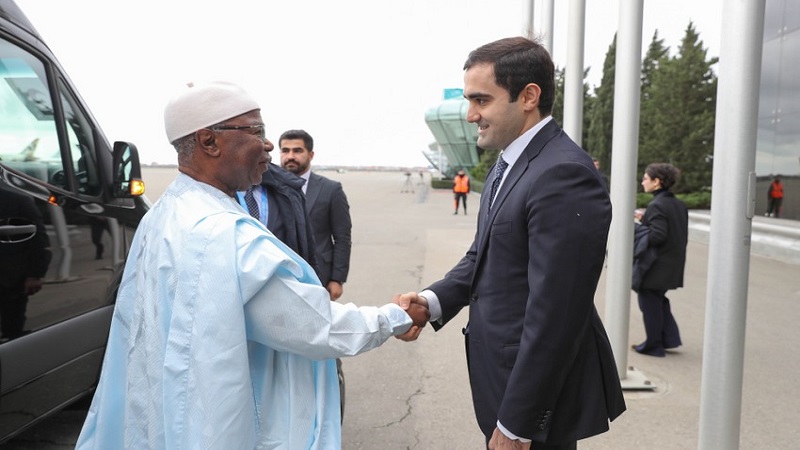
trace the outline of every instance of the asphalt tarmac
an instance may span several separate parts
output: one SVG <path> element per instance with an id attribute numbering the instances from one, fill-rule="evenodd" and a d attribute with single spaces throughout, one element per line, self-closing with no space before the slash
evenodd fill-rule
<path id="1" fill-rule="evenodd" d="M 415 344 L 391 339 L 379 349 L 343 361 L 346 383 L 346 406 L 342 440 L 344 449 L 484 449 L 484 441 L 474 419 L 465 364 L 462 330 L 468 313 L 464 311 L 438 333 L 428 327 Z M 404 172 L 321 172 L 327 177 L 341 181 L 350 203 L 353 222 L 353 251 L 350 275 L 340 302 L 353 302 L 359 305 L 382 305 L 394 294 L 423 288 L 444 275 L 466 251 L 474 235 L 479 194 L 468 195 L 468 215 L 453 215 L 453 194 L 446 190 L 430 190 L 428 174 L 421 185 L 415 172 L 411 178 L 414 192 L 408 192 Z M 787 449 L 799 446 L 800 390 L 794 377 L 800 372 L 800 362 L 795 345 L 800 341 L 800 266 L 753 254 L 750 263 L 740 437 L 740 449 Z M 704 241 L 693 239 L 689 243 L 685 287 L 668 293 L 685 344 L 662 359 L 627 352 L 627 362 L 656 386 L 652 391 L 625 391 L 628 410 L 612 424 L 610 432 L 578 442 L 579 449 L 697 449 L 698 437 L 708 247 Z M 59 413 L 1 448 L 5 449 L 73 449 L 85 412 L 85 406 Z M 149 198 L 154 201 L 175 173 L 174 169 L 144 169 Z M 630 296 L 629 343 L 642 341 L 644 333 L 635 295 Z M 596 304 L 602 318 L 605 308 L 605 272 L 597 289 Z"/>

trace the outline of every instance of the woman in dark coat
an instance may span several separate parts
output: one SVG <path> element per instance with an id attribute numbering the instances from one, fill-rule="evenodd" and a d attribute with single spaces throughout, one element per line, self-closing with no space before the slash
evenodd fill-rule
<path id="1" fill-rule="evenodd" d="M 680 171 L 673 166 L 665 163 L 654 163 L 647 166 L 641 184 L 646 192 L 655 195 L 640 219 L 643 225 L 649 226 L 648 246 L 657 249 L 657 256 L 648 270 L 644 273 L 638 293 L 638 303 L 643 315 L 646 338 L 645 342 L 632 346 L 635 351 L 646 355 L 662 357 L 666 354 L 665 350 L 675 348 L 682 344 L 677 323 L 672 315 L 669 300 L 665 295 L 668 290 L 682 287 L 688 237 L 688 212 L 685 204 L 669 190 L 677 181 Z"/>

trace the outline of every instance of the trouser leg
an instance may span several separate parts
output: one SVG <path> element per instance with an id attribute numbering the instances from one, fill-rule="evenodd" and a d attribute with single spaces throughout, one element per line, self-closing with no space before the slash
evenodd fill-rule
<path id="1" fill-rule="evenodd" d="M 662 309 L 663 321 L 662 342 L 665 349 L 674 348 L 680 346 L 682 343 L 677 323 L 671 311 L 670 300 L 665 296 L 663 296 Z"/>
<path id="2" fill-rule="evenodd" d="M 105 229 L 102 223 L 97 223 L 93 222 L 91 225 L 91 238 L 92 242 L 95 246 L 96 250 L 96 259 L 101 259 L 103 254 L 104 248 L 102 241 L 102 236 Z"/>
<path id="3" fill-rule="evenodd" d="M 651 354 L 657 356 L 663 356 L 665 352 L 662 340 L 662 335 L 664 327 L 664 312 L 663 303 L 665 291 L 657 290 L 640 289 L 638 296 L 639 307 L 643 315 L 643 321 L 646 334 L 646 340 L 635 349 L 641 353 Z"/>

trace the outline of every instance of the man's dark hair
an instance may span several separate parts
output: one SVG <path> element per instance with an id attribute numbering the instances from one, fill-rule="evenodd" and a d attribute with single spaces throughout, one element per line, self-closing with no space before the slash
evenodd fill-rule
<path id="1" fill-rule="evenodd" d="M 282 141 L 286 139 L 302 139 L 306 148 L 309 152 L 313 151 L 313 137 L 304 130 L 299 129 L 297 130 L 289 130 L 284 132 L 280 137 L 278 141 L 280 147 Z"/>
<path id="2" fill-rule="evenodd" d="M 554 64 L 547 50 L 536 42 L 523 37 L 512 37 L 498 40 L 484 45 L 472 51 L 469 55 L 463 67 L 465 71 L 475 65 L 486 63 L 493 65 L 495 77 L 495 82 L 509 92 L 510 102 L 515 102 L 521 92 L 528 83 L 535 83 L 540 87 L 541 91 L 539 103 L 539 111 L 542 116 L 551 115 L 555 94 Z"/>

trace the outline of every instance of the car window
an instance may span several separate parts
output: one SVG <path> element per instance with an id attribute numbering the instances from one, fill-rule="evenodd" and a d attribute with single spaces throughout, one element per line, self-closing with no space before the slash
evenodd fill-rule
<path id="1" fill-rule="evenodd" d="M 61 104 L 64 110 L 63 125 L 68 152 L 61 151 L 54 104 L 48 85 L 47 72 L 43 63 L 29 52 L 8 41 L 0 40 L 0 127 L 0 161 L 9 167 L 62 189 L 89 195 L 99 195 L 102 185 L 90 158 L 94 155 L 95 140 L 86 115 L 77 107 L 78 103 L 62 82 L 57 83 Z"/>
<path id="2" fill-rule="evenodd" d="M 121 269 L 130 232 L 114 218 L 103 216 L 101 211 L 61 206 L 44 201 L 46 197 L 32 195 L 28 192 L 5 192 L 0 189 L 0 224 L 19 226 L 27 223 L 36 225 L 35 238 L 23 239 L 24 235 L 11 235 L 0 243 L 0 326 L 0 343 L 110 304 Z M 89 117 L 79 105 L 81 104 L 60 78 L 56 77 L 54 90 L 49 88 L 48 66 L 30 52 L 8 40 L 0 39 L 0 164 L 61 189 L 80 195 L 97 196 L 101 191 L 95 145 L 97 139 Z M 24 295 L 26 278 L 38 278 L 42 286 L 34 293 Z M 8 300 L 11 293 L 19 293 L 16 303 Z M 19 306 L 13 312 L 5 307 L 13 303 Z M 55 104 L 50 92 L 59 93 Z"/>
<path id="3" fill-rule="evenodd" d="M 95 150 L 95 141 L 92 128 L 87 118 L 78 107 L 78 103 L 60 80 L 58 84 L 67 125 L 66 129 L 70 152 L 70 158 L 76 178 L 78 191 L 82 193 L 93 195 L 100 194 L 100 182 L 95 169 L 97 165 L 94 160 Z"/>

